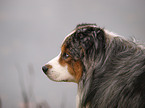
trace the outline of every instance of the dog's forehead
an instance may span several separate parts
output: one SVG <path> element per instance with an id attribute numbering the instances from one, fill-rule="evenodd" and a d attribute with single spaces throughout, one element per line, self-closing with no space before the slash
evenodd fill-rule
<path id="1" fill-rule="evenodd" d="M 81 29 L 85 29 L 84 28 L 86 29 L 90 27 L 97 28 L 99 27 L 96 25 L 78 25 L 76 28 L 65 37 L 63 42 L 69 37 L 76 32 Z"/>
<path id="2" fill-rule="evenodd" d="M 64 47 L 65 46 L 66 48 L 67 44 L 71 41 L 70 40 L 74 33 L 79 32 L 77 31 L 83 30 L 80 32 L 84 32 L 88 29 L 86 28 L 91 28 L 89 27 L 94 28 L 98 28 L 97 25 L 81 25 L 83 26 L 79 26 L 77 27 L 65 37 L 62 43 L 62 46 L 60 47 Z"/>
<path id="3" fill-rule="evenodd" d="M 69 44 L 67 44 L 69 39 L 71 35 L 75 33 L 76 30 L 74 30 L 66 36 L 63 41 L 61 46 L 61 50 L 63 53 L 66 49 L 68 45 Z"/>
<path id="4" fill-rule="evenodd" d="M 76 32 L 76 29 L 71 32 L 64 38 L 63 43 L 73 34 Z"/>
<path id="5" fill-rule="evenodd" d="M 70 38 L 76 31 L 76 29 L 75 29 L 67 35 L 64 39 L 62 43 L 62 46 L 60 47 L 66 47 Z"/>

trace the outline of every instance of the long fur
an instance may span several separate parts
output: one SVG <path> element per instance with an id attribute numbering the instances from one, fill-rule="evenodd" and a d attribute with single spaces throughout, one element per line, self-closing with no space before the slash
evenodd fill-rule
<path id="1" fill-rule="evenodd" d="M 79 103 L 79 108 L 145 108 L 145 49 L 140 47 L 140 46 L 135 43 L 131 41 L 129 41 L 119 37 L 114 37 L 110 38 L 106 36 L 105 31 L 101 28 L 97 27 L 97 25 L 83 24 L 77 26 L 77 30 L 72 36 L 67 39 L 72 54 L 76 59 L 81 58 L 83 66 L 83 74 L 80 80 L 78 86 L 79 96 L 80 98 Z"/>

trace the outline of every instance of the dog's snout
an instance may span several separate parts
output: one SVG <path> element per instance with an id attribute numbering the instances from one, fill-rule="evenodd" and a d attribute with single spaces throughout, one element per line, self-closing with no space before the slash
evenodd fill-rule
<path id="1" fill-rule="evenodd" d="M 42 69 L 45 74 L 46 74 L 46 73 L 48 70 L 49 69 L 45 66 L 43 66 Z"/>
<path id="2" fill-rule="evenodd" d="M 42 67 L 43 72 L 46 74 L 47 74 L 48 69 L 52 68 L 52 66 L 50 65 L 46 65 Z"/>

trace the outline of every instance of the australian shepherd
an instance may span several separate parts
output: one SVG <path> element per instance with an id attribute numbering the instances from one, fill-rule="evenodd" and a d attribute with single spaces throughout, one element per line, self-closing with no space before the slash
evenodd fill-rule
<path id="1" fill-rule="evenodd" d="M 74 82 L 78 84 L 77 104 L 77 108 L 145 108 L 145 49 L 143 46 L 136 43 L 132 40 L 125 39 L 125 38 L 99 27 L 95 24 L 80 24 L 68 35 L 66 37 L 61 47 L 61 53 L 56 57 L 43 66 L 42 69 L 44 72 L 51 80 L 59 82 L 63 81 L 66 82 Z"/>

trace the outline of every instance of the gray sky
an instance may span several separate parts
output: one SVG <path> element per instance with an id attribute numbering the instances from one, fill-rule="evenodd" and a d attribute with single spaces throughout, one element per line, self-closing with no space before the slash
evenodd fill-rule
<path id="1" fill-rule="evenodd" d="M 51 108 L 60 108 L 61 104 L 64 103 L 65 108 L 75 108 L 75 99 L 77 92 L 77 85 L 73 83 L 58 83 L 51 81 L 45 76 L 41 70 L 41 66 L 57 55 L 60 51 L 60 47 L 62 42 L 66 35 L 74 29 L 77 24 L 82 23 L 95 23 L 101 27 L 105 28 L 118 34 L 122 35 L 126 37 L 134 37 L 144 43 L 145 41 L 145 0 L 70 0 L 72 1 L 66 0 L 0 0 L 0 96 L 2 103 L 3 108 L 22 108 L 23 104 L 23 100 L 21 92 L 21 89 L 18 71 L 17 67 L 21 68 L 19 69 L 20 75 L 22 75 L 21 79 L 24 79 L 25 86 L 29 94 L 29 89 L 33 91 L 33 96 L 31 99 L 31 106 L 37 102 L 47 102 Z M 29 67 L 34 68 L 33 72 L 29 73 Z M 28 88 L 32 84 L 33 89 Z"/>

